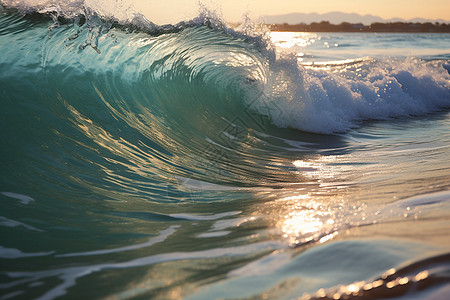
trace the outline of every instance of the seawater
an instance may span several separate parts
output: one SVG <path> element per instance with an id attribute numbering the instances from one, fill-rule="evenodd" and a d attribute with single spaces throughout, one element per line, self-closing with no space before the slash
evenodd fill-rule
<path id="1" fill-rule="evenodd" d="M 258 30 L 251 22 L 234 29 L 205 10 L 196 19 L 173 25 L 157 26 L 141 16 L 126 21 L 71 1 L 68 6 L 40 6 L 4 1 L 0 13 L 0 283 L 0 299 L 439 299 L 445 299 L 450 293 L 450 110 L 450 36 L 446 34 L 373 34 L 281 33 Z"/>

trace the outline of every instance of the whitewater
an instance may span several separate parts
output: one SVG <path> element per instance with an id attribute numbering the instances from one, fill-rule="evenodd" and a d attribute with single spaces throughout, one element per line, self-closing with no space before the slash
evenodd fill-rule
<path id="1" fill-rule="evenodd" d="M 197 17 L 174 24 L 157 25 L 122 1 L 2 1 L 0 14 L 0 299 L 446 299 L 450 292 L 450 109 L 450 34 L 275 33 L 245 17 L 241 25 L 230 26 L 214 10 L 201 6 Z"/>

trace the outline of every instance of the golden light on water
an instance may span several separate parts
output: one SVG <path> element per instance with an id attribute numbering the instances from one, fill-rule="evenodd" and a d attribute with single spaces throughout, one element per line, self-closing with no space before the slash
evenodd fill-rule
<path id="1" fill-rule="evenodd" d="M 335 232 L 334 232 L 323 237 L 319 240 L 319 243 L 324 243 L 332 239 L 339 234 L 338 233 L 336 230 Z"/>
<path id="2" fill-rule="evenodd" d="M 324 243 L 330 241 L 338 235 L 338 231 L 344 221 L 339 215 L 343 200 L 335 191 L 342 186 L 333 186 L 334 179 L 342 170 L 333 165 L 337 159 L 335 156 L 321 157 L 323 156 L 315 156 L 301 160 L 296 160 L 291 162 L 296 169 L 297 173 L 303 177 L 311 180 L 306 184 L 291 190 L 286 189 L 281 191 L 277 191 L 274 195 L 277 199 L 267 204 L 269 206 L 263 213 L 269 213 L 275 222 L 275 226 L 282 236 L 291 245 L 295 246 L 305 243 L 313 242 Z"/>
<path id="3" fill-rule="evenodd" d="M 419 273 L 414 277 L 414 281 L 417 282 L 425 279 L 428 278 L 429 274 L 429 272 L 427 271 L 423 271 Z"/>
<path id="4" fill-rule="evenodd" d="M 305 47 L 311 45 L 317 41 L 318 37 L 317 33 L 294 32 L 271 32 L 270 37 L 271 41 L 278 47 L 283 48 L 291 48 L 295 46 L 300 47 Z"/>
<path id="5" fill-rule="evenodd" d="M 348 292 L 353 293 L 357 292 L 359 291 L 359 287 L 357 285 L 353 284 L 351 285 L 349 285 L 348 288 Z"/>
<path id="6" fill-rule="evenodd" d="M 300 169 L 302 171 L 315 171 L 321 166 L 320 164 L 316 162 L 312 162 L 300 160 L 297 160 L 293 162 L 293 165 Z"/>
<path id="7" fill-rule="evenodd" d="M 278 49 L 289 50 L 294 50 L 298 60 L 301 61 L 303 60 L 304 52 L 300 49 L 305 47 L 310 46 L 321 38 L 315 33 L 295 32 L 271 32 L 269 36 L 272 42 Z"/>
<path id="8" fill-rule="evenodd" d="M 402 293 L 406 291 L 405 287 L 410 286 L 416 282 L 426 279 L 429 275 L 429 271 L 423 271 L 414 276 L 398 277 L 392 280 L 388 280 L 387 278 L 381 279 L 371 282 L 360 281 L 352 283 L 348 285 L 343 285 L 328 289 L 320 289 L 315 293 L 316 298 L 323 299 L 351 299 L 351 295 L 360 297 L 373 299 L 383 294 L 389 293 L 388 290 L 396 290 L 396 293 Z M 394 269 L 390 269 L 384 274 L 389 276 L 395 275 L 397 271 Z M 309 295 L 305 295 L 300 299 L 309 299 L 314 298 Z"/>
<path id="9" fill-rule="evenodd" d="M 278 203 L 282 202 L 285 209 L 284 214 L 280 219 L 278 228 L 279 227 L 282 233 L 283 237 L 287 239 L 291 245 L 296 245 L 300 243 L 306 243 L 314 240 L 318 240 L 321 243 L 328 241 L 337 235 L 332 229 L 334 227 L 335 221 L 331 212 L 318 202 L 313 200 L 310 195 L 306 194 L 285 197 L 277 201 Z"/>
<path id="10" fill-rule="evenodd" d="M 381 286 L 383 285 L 383 280 L 378 280 L 371 283 L 368 283 L 363 286 L 363 290 L 368 291 Z"/>
<path id="11" fill-rule="evenodd" d="M 283 223 L 282 230 L 284 232 L 284 236 L 286 237 L 290 236 L 293 240 L 298 236 L 303 235 L 310 233 L 318 232 L 324 223 L 317 218 L 315 218 L 313 214 L 309 211 L 299 211 L 295 212 L 292 212 L 285 217 L 285 222 Z M 299 242 L 294 240 L 290 242 Z"/>
<path id="12" fill-rule="evenodd" d="M 314 157 L 310 159 L 296 160 L 292 163 L 302 175 L 309 177 L 313 179 L 327 180 L 339 177 L 342 173 L 348 170 L 341 165 L 343 164 L 337 164 L 340 160 L 337 156 L 331 155 L 326 156 L 322 156 Z"/>

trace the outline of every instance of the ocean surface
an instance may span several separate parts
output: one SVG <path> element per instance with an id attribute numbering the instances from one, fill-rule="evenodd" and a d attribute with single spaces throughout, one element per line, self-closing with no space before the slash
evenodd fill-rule
<path id="1" fill-rule="evenodd" d="M 104 14 L 80 1 L 57 5 L 32 4 L 28 1 L 1 1 L 0 19 L 0 299 L 450 299 L 450 34 L 271 33 L 248 20 L 235 29 L 204 8 L 195 19 L 160 27 L 138 14 L 128 18 Z"/>

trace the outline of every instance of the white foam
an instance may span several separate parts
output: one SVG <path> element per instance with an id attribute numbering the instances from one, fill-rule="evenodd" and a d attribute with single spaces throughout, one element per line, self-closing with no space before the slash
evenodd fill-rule
<path id="1" fill-rule="evenodd" d="M 85 252 L 73 253 L 59 255 L 56 257 L 70 257 L 85 256 L 102 255 L 121 252 L 126 251 L 134 250 L 152 246 L 156 244 L 160 243 L 164 241 L 171 235 L 175 233 L 179 226 L 170 226 L 168 229 L 161 231 L 159 235 L 151 238 L 147 241 L 143 243 L 122 247 L 110 249 L 101 250 L 97 250 Z"/>
<path id="2" fill-rule="evenodd" d="M 53 0 L 0 0 L 2 4 L 8 7 L 12 7 L 18 9 L 23 12 L 55 13 L 61 16 L 70 18 L 79 15 L 85 15 L 88 11 L 97 13 L 102 16 L 116 19 L 122 21 L 132 19 L 137 12 L 135 11 L 133 3 L 128 1 L 91 0 L 67 0 L 63 1 Z"/>
<path id="3" fill-rule="evenodd" d="M 225 236 L 231 233 L 230 231 L 211 231 L 203 233 L 197 235 L 198 238 L 212 238 Z"/>
<path id="4" fill-rule="evenodd" d="M 371 119 L 378 120 L 421 115 L 442 109 L 450 107 L 450 75 L 444 67 L 443 62 L 428 62 L 414 58 L 381 60 L 366 59 L 347 68 L 332 63 L 328 65 L 317 67 L 306 67 L 298 64 L 294 57 L 279 58 L 271 63 L 271 74 L 264 92 L 264 96 L 254 108 L 261 113 L 269 114 L 275 125 L 282 127 L 290 127 L 310 132 L 327 134 L 332 133 L 345 132 L 358 126 L 362 121 Z M 268 111 L 267 102 L 272 107 Z"/>
<path id="5" fill-rule="evenodd" d="M 45 252 L 25 253 L 17 249 L 11 248 L 6 248 L 2 246 L 0 246 L 0 258 L 11 259 L 21 258 L 28 257 L 32 257 L 45 256 L 50 255 L 54 253 L 54 251 L 46 252 Z"/>
<path id="6" fill-rule="evenodd" d="M 1 192 L 0 194 L 1 194 L 7 197 L 19 200 L 20 203 L 25 204 L 29 204 L 29 203 L 34 201 L 35 200 L 31 197 L 24 195 L 11 192 Z"/>
<path id="7" fill-rule="evenodd" d="M 21 226 L 27 229 L 35 231 L 43 232 L 43 230 L 39 229 L 21 222 L 17 221 L 1 216 L 0 217 L 0 226 L 8 227 L 12 228 Z"/>
<path id="8" fill-rule="evenodd" d="M 227 212 L 209 215 L 198 215 L 182 213 L 176 214 L 170 214 L 169 216 L 173 217 L 174 218 L 187 220 L 196 221 L 215 220 L 223 218 L 237 215 L 243 212 L 239 211 L 230 211 L 232 212 Z"/>
<path id="9" fill-rule="evenodd" d="M 408 208 L 406 207 L 414 208 L 416 207 L 429 205 L 445 203 L 450 201 L 450 190 L 445 190 L 447 191 L 443 191 L 416 196 L 405 199 L 395 203 L 396 206 L 403 208 Z"/>

